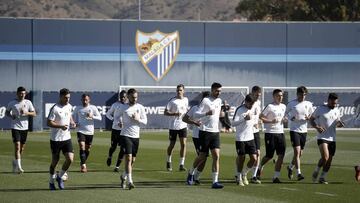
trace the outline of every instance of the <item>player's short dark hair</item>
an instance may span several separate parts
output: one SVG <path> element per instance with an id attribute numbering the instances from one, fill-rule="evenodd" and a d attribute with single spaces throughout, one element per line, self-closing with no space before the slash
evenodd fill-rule
<path id="1" fill-rule="evenodd" d="M 125 93 L 126 95 L 126 91 L 125 90 L 121 90 L 119 94 L 119 97 L 122 97 Z"/>
<path id="2" fill-rule="evenodd" d="M 60 96 L 64 96 L 68 94 L 70 94 L 70 90 L 66 88 L 62 88 L 60 91 Z"/>
<path id="3" fill-rule="evenodd" d="M 299 86 L 297 89 L 297 94 L 307 94 L 308 93 L 308 89 L 304 86 Z"/>
<path id="4" fill-rule="evenodd" d="M 202 98 L 209 97 L 210 96 L 210 92 L 208 91 L 203 91 L 202 94 Z"/>
<path id="5" fill-rule="evenodd" d="M 90 97 L 89 93 L 83 93 L 81 97 L 83 98 L 87 97 L 91 98 Z"/>
<path id="6" fill-rule="evenodd" d="M 223 86 L 219 83 L 215 82 L 211 85 L 211 90 L 220 88 Z"/>
<path id="7" fill-rule="evenodd" d="M 253 97 L 251 94 L 247 94 L 249 95 L 246 95 L 245 100 L 245 102 L 252 103 L 252 105 L 255 101 L 254 95 Z"/>
<path id="8" fill-rule="evenodd" d="M 251 91 L 252 93 L 260 91 L 261 93 L 261 88 L 258 86 L 253 86 Z"/>
<path id="9" fill-rule="evenodd" d="M 127 95 L 131 95 L 138 92 L 137 91 L 137 90 L 133 88 L 131 88 L 127 91 Z"/>
<path id="10" fill-rule="evenodd" d="M 21 86 L 17 88 L 17 93 L 24 91 L 26 91 L 26 89 L 22 86 Z"/>
<path id="11" fill-rule="evenodd" d="M 176 88 L 178 88 L 183 87 L 181 88 L 185 89 L 185 86 L 182 84 L 178 84 Z"/>
<path id="12" fill-rule="evenodd" d="M 328 99 L 330 100 L 334 100 L 338 99 L 338 95 L 335 93 L 329 93 Z"/>
<path id="13" fill-rule="evenodd" d="M 273 90 L 273 96 L 281 92 L 284 92 L 280 89 L 277 89 Z"/>

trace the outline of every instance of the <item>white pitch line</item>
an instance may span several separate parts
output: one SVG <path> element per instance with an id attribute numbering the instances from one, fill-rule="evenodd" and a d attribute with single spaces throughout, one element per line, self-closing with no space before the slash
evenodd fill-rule
<path id="1" fill-rule="evenodd" d="M 298 189 L 292 188 L 279 188 L 283 190 L 294 191 L 298 191 Z"/>
<path id="2" fill-rule="evenodd" d="M 315 192 L 315 194 L 323 195 L 328 196 L 332 196 L 330 197 L 338 196 L 336 194 L 326 193 L 319 192 Z"/>

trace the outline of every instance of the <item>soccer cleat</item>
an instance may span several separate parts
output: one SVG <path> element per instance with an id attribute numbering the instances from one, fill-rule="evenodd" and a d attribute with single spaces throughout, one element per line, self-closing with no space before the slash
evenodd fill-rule
<path id="1" fill-rule="evenodd" d="M 278 177 L 274 178 L 273 178 L 272 182 L 275 183 L 282 183 Z"/>
<path id="2" fill-rule="evenodd" d="M 360 167 L 356 166 L 354 167 L 355 169 L 355 177 L 356 181 L 360 182 Z"/>
<path id="3" fill-rule="evenodd" d="M 288 176 L 288 177 L 291 181 L 293 177 L 293 169 L 289 166 L 287 166 Z"/>
<path id="4" fill-rule="evenodd" d="M 236 181 L 237 185 L 241 186 L 245 186 L 244 182 L 242 181 L 244 180 L 238 180 Z"/>
<path id="5" fill-rule="evenodd" d="M 212 189 L 222 189 L 224 186 L 218 182 L 216 182 L 212 184 Z"/>
<path id="6" fill-rule="evenodd" d="M 24 170 L 22 168 L 18 168 L 18 172 L 19 174 L 24 173 Z"/>
<path id="7" fill-rule="evenodd" d="M 194 184 L 197 185 L 201 185 L 201 184 L 200 180 L 194 180 Z"/>
<path id="8" fill-rule="evenodd" d="M 108 157 L 106 163 L 109 168 L 111 164 L 111 160 L 112 161 L 110 157 Z"/>
<path id="9" fill-rule="evenodd" d="M 113 171 L 116 172 L 120 172 L 120 171 L 119 167 L 115 167 Z"/>
<path id="10" fill-rule="evenodd" d="M 186 185 L 193 185 L 194 177 L 194 175 L 192 175 L 189 173 L 187 177 L 186 183 L 188 184 Z"/>
<path id="11" fill-rule="evenodd" d="M 306 178 L 301 174 L 298 174 L 297 176 L 297 180 L 300 181 Z"/>
<path id="12" fill-rule="evenodd" d="M 312 175 L 312 180 L 315 184 L 316 183 L 318 175 L 318 172 L 316 171 L 314 171 Z"/>
<path id="13" fill-rule="evenodd" d="M 126 184 L 125 181 L 126 183 L 126 178 L 125 178 L 121 175 L 120 174 L 121 183 L 122 184 L 120 184 L 122 189 L 125 189 L 126 188 Z"/>
<path id="14" fill-rule="evenodd" d="M 179 171 L 186 171 L 187 169 L 183 166 L 185 165 L 180 165 L 179 167 Z"/>
<path id="15" fill-rule="evenodd" d="M 135 188 L 135 185 L 134 184 L 130 182 L 128 185 L 128 189 L 130 190 Z"/>
<path id="16" fill-rule="evenodd" d="M 250 181 L 251 183 L 256 184 L 261 184 L 261 181 L 256 178 L 257 177 L 252 177 Z"/>
<path id="17" fill-rule="evenodd" d="M 249 183 L 247 177 L 248 176 L 243 175 L 242 177 L 242 181 L 245 185 L 249 185 Z"/>
<path id="18" fill-rule="evenodd" d="M 56 190 L 55 184 L 53 183 L 49 183 L 49 189 L 52 190 Z"/>
<path id="19" fill-rule="evenodd" d="M 167 162 L 166 165 L 167 171 L 172 171 L 172 166 L 171 162 Z"/>
<path id="20" fill-rule="evenodd" d="M 326 178 L 319 178 L 319 184 L 328 184 L 328 182 L 324 179 Z"/>
<path id="21" fill-rule="evenodd" d="M 62 179 L 63 178 L 61 178 L 58 176 L 57 175 L 56 180 L 58 184 L 59 189 L 62 190 L 65 188 L 64 183 Z"/>
<path id="22" fill-rule="evenodd" d="M 80 172 L 82 173 L 86 173 L 87 172 L 87 168 L 85 164 L 82 164 L 81 167 Z"/>

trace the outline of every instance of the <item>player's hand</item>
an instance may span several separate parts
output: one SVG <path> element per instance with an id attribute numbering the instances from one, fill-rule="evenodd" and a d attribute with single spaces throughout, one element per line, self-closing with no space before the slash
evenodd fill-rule
<path id="1" fill-rule="evenodd" d="M 71 122 L 70 125 L 71 128 L 76 128 L 76 126 L 77 126 L 75 122 Z"/>
<path id="2" fill-rule="evenodd" d="M 132 117 L 135 121 L 139 121 L 140 119 L 140 117 L 138 113 L 134 113 L 132 116 Z"/>
<path id="3" fill-rule="evenodd" d="M 206 115 L 209 116 L 213 115 L 214 114 L 214 110 L 208 110 L 210 111 L 206 112 Z"/>
<path id="4" fill-rule="evenodd" d="M 326 130 L 324 128 L 320 126 L 316 126 L 315 129 L 320 133 L 322 133 Z"/>
<path id="5" fill-rule="evenodd" d="M 283 117 L 281 121 L 281 123 L 287 123 L 288 121 L 289 120 L 285 117 Z"/>
<path id="6" fill-rule="evenodd" d="M 194 124 L 199 127 L 201 125 L 201 121 L 195 121 L 195 123 Z"/>
<path id="7" fill-rule="evenodd" d="M 270 122 L 273 123 L 277 123 L 278 121 L 279 120 L 275 118 Z"/>
<path id="8" fill-rule="evenodd" d="M 121 122 L 119 122 L 118 125 L 120 128 L 123 128 L 123 123 Z"/>
<path id="9" fill-rule="evenodd" d="M 92 120 L 93 118 L 93 113 L 92 112 L 88 112 L 87 114 L 87 118 L 88 120 Z"/>
<path id="10" fill-rule="evenodd" d="M 251 118 L 250 114 L 248 114 L 243 118 L 246 120 L 250 120 Z"/>
<path id="11" fill-rule="evenodd" d="M 259 128 L 259 124 L 254 124 L 254 128 L 258 129 Z"/>
<path id="12" fill-rule="evenodd" d="M 337 127 L 341 127 L 339 128 L 344 127 L 345 127 L 344 121 L 343 123 L 340 119 L 337 123 Z"/>
<path id="13" fill-rule="evenodd" d="M 291 121 L 295 121 L 296 117 L 295 119 L 295 116 L 290 119 Z"/>
<path id="14" fill-rule="evenodd" d="M 65 131 L 66 130 L 68 129 L 68 125 L 64 125 L 60 128 Z"/>
<path id="15" fill-rule="evenodd" d="M 310 120 L 311 115 L 305 115 L 305 119 L 306 121 Z"/>
<path id="16" fill-rule="evenodd" d="M 177 112 L 173 114 L 176 115 L 174 116 L 180 117 L 182 114 L 179 112 Z"/>

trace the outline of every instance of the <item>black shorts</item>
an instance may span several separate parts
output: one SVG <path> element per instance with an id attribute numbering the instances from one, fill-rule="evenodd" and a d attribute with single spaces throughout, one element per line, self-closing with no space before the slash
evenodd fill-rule
<path id="1" fill-rule="evenodd" d="M 209 150 L 209 149 L 211 150 L 216 148 L 220 149 L 220 142 L 219 133 L 217 132 L 213 132 L 201 131 L 200 129 L 199 134 L 200 148 L 200 152 L 203 152 L 207 154 L 208 156 Z"/>
<path id="2" fill-rule="evenodd" d="M 193 137 L 192 139 L 194 144 L 197 155 L 199 155 L 200 149 L 200 142 L 199 138 L 195 138 Z"/>
<path id="3" fill-rule="evenodd" d="M 293 148 L 294 147 L 300 146 L 301 148 L 301 150 L 303 150 L 305 146 L 306 141 L 307 133 L 302 133 L 291 131 L 290 132 L 290 137 Z"/>
<path id="4" fill-rule="evenodd" d="M 260 150 L 261 144 L 260 137 L 260 133 L 258 132 L 256 133 L 254 133 L 254 139 L 256 150 Z"/>
<path id="5" fill-rule="evenodd" d="M 285 137 L 283 133 L 265 133 L 265 139 L 266 155 L 264 155 L 268 158 L 272 158 L 274 156 L 274 152 L 276 151 L 277 155 L 284 155 L 286 150 L 286 142 Z"/>
<path id="6" fill-rule="evenodd" d="M 85 142 L 86 145 L 91 145 L 93 140 L 93 135 L 88 135 L 78 132 L 77 133 L 78 142 Z"/>
<path id="7" fill-rule="evenodd" d="M 255 141 L 253 140 L 249 140 L 251 141 L 237 141 L 235 142 L 236 146 L 236 150 L 238 155 L 244 155 L 248 154 L 250 155 L 252 154 L 256 154 L 256 150 Z"/>
<path id="8" fill-rule="evenodd" d="M 136 157 L 138 151 L 139 143 L 139 138 L 133 138 L 126 136 L 121 135 L 120 137 L 121 149 L 122 147 L 126 155 L 127 154 L 132 154 L 133 157 Z"/>
<path id="9" fill-rule="evenodd" d="M 70 138 L 69 140 L 63 141 L 54 141 L 50 140 L 50 144 L 51 150 L 53 155 L 59 155 L 61 150 L 63 154 L 68 153 L 73 153 L 73 148 L 72 143 Z"/>
<path id="10" fill-rule="evenodd" d="M 328 144 L 327 145 L 328 151 L 329 151 L 329 155 L 334 156 L 336 151 L 336 142 L 334 141 L 329 141 L 321 139 L 318 139 L 317 142 L 318 146 L 324 143 Z"/>
<path id="11" fill-rule="evenodd" d="M 112 147 L 114 145 L 119 145 L 120 147 L 120 136 L 121 130 L 112 129 L 111 134 L 111 143 Z"/>
<path id="12" fill-rule="evenodd" d="M 176 141 L 177 137 L 178 134 L 179 138 L 186 138 L 187 136 L 187 128 L 183 128 L 185 129 L 175 130 L 169 129 L 169 140 L 174 141 Z"/>
<path id="13" fill-rule="evenodd" d="M 11 130 L 12 134 L 12 138 L 14 143 L 19 142 L 22 144 L 25 144 L 27 139 L 28 130 L 21 130 L 13 129 Z"/>

